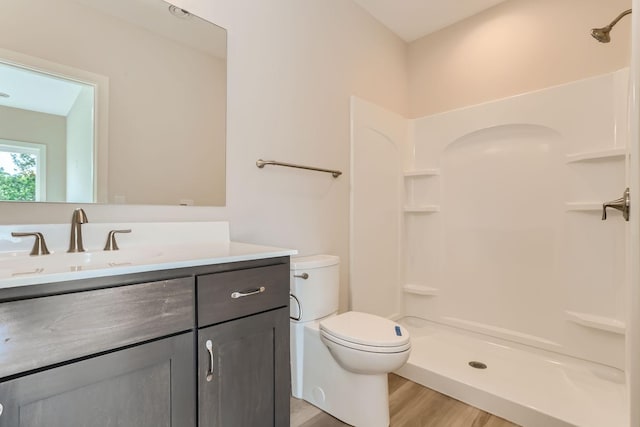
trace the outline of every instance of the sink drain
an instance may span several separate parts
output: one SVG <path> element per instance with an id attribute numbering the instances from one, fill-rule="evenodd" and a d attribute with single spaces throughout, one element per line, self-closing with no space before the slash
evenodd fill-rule
<path id="1" fill-rule="evenodd" d="M 487 367 L 488 366 L 484 363 L 477 361 L 471 361 L 467 364 L 472 367 L 476 369 L 486 369 Z"/>

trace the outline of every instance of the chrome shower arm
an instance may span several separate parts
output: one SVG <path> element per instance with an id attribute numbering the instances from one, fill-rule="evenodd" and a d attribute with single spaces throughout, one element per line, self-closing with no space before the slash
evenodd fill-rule
<path id="1" fill-rule="evenodd" d="M 612 28 L 625 16 L 632 13 L 632 9 L 628 9 L 619 14 L 607 27 Z"/>

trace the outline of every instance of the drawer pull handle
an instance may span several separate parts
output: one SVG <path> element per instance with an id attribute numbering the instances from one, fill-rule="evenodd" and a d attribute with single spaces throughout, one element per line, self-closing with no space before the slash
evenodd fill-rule
<path id="1" fill-rule="evenodd" d="M 209 367 L 206 374 L 206 381 L 209 382 L 213 380 L 214 359 L 212 342 L 211 340 L 207 340 L 205 345 L 207 350 L 209 354 L 210 364 L 209 362 Z"/>
<path id="2" fill-rule="evenodd" d="M 249 296 L 259 294 L 265 291 L 267 289 L 263 286 L 260 287 L 254 290 L 245 292 L 240 292 L 236 291 L 231 294 L 231 298 L 235 299 Z"/>

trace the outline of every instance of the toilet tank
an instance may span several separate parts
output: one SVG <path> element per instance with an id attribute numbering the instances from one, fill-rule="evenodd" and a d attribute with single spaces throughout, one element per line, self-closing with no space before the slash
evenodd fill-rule
<path id="1" fill-rule="evenodd" d="M 290 292 L 295 298 L 291 298 L 290 313 L 295 320 L 305 322 L 321 318 L 338 311 L 339 281 L 339 257 L 330 255 L 314 255 L 310 256 L 292 257 L 290 265 Z"/>

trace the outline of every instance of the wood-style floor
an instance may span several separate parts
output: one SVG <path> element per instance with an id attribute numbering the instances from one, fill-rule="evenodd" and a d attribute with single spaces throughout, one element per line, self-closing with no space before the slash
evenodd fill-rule
<path id="1" fill-rule="evenodd" d="M 390 421 L 390 427 L 517 427 L 517 425 L 412 382 L 396 375 L 389 373 L 389 389 Z M 347 425 L 301 400 L 292 398 L 291 427 L 341 427 Z"/>

